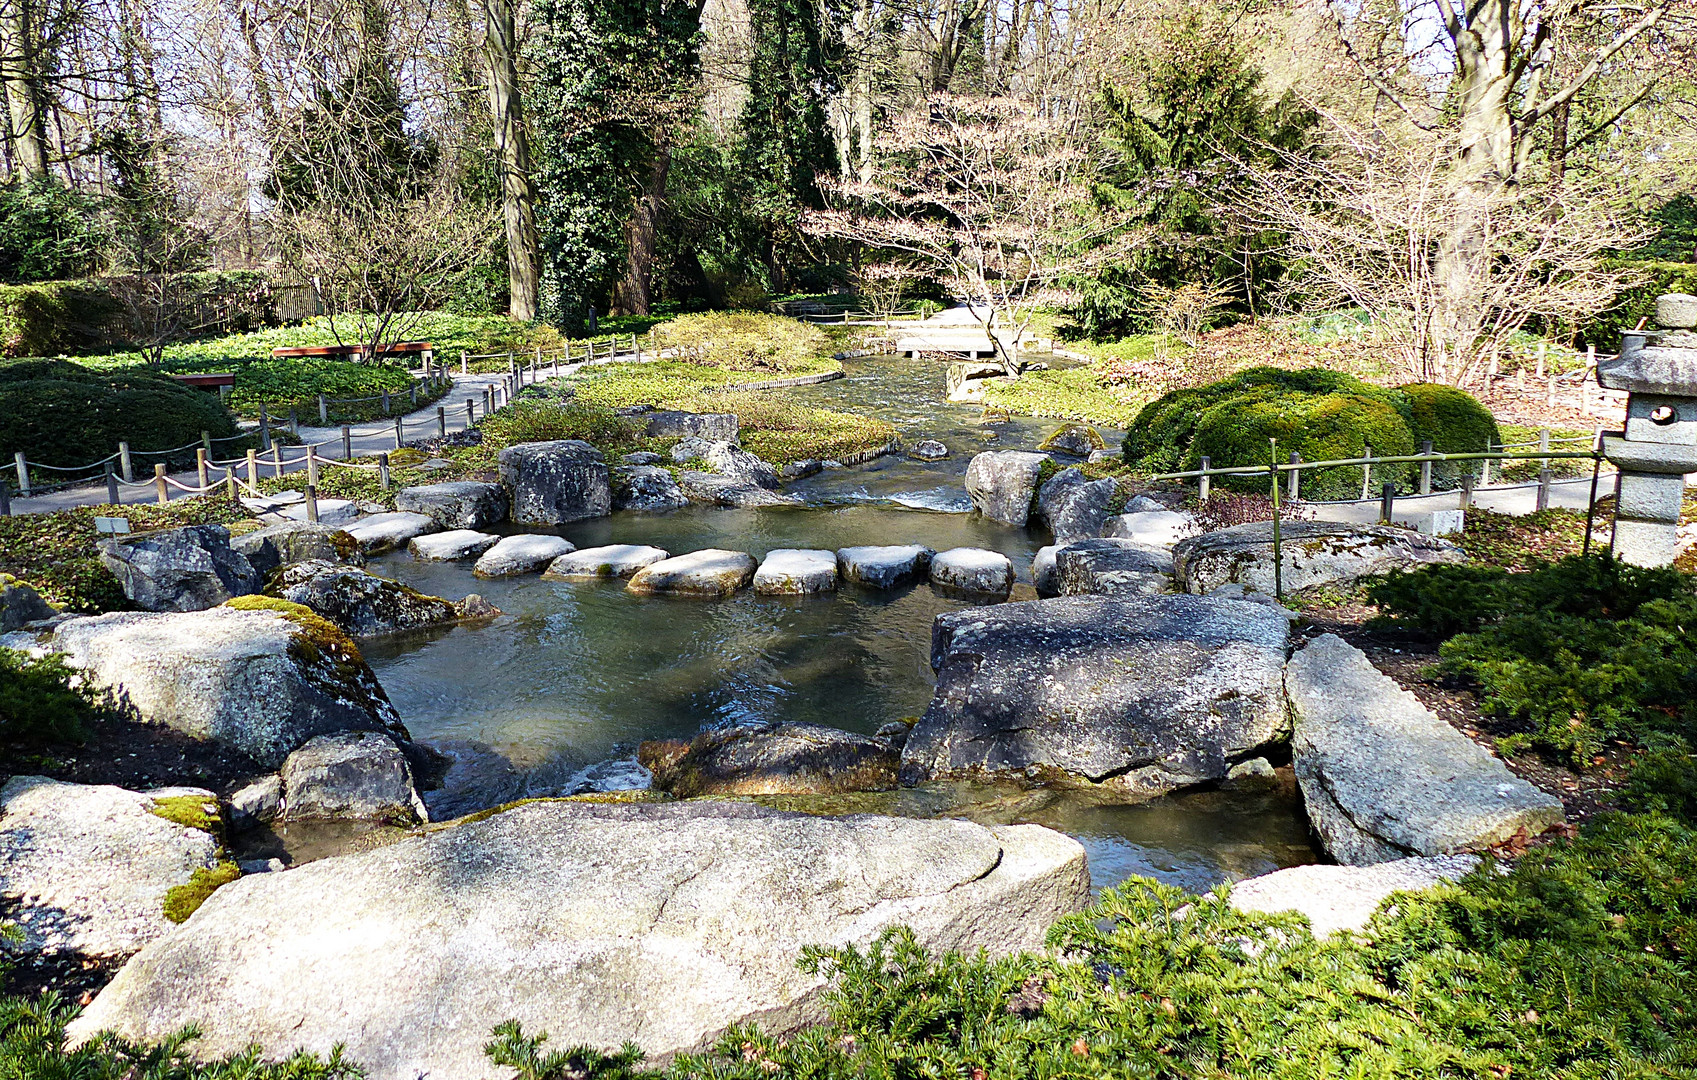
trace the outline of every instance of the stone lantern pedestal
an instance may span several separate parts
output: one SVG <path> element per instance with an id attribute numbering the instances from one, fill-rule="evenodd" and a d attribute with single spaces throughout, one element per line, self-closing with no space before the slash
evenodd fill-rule
<path id="1" fill-rule="evenodd" d="M 1603 455 L 1620 470 L 1613 550 L 1620 559 L 1641 566 L 1671 565 L 1677 553 L 1677 534 L 1686 474 L 1697 472 L 1697 331 L 1697 297 L 1681 294 L 1660 296 L 1655 313 L 1661 331 L 1625 333 L 1619 358 L 1598 364 L 1598 380 L 1603 387 L 1628 391 L 1626 427 L 1624 433 L 1603 436 Z"/>

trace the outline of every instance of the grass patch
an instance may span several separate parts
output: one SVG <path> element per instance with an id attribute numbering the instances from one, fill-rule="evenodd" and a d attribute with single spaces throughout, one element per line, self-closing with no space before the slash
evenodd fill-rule
<path id="1" fill-rule="evenodd" d="M 984 385 L 984 404 L 1013 413 L 1040 417 L 1075 420 L 1121 428 L 1129 426 L 1140 410 L 1160 392 L 1159 386 L 1129 381 L 1110 384 L 1101 364 L 1027 372 L 1016 379 L 990 379 Z"/>
<path id="2" fill-rule="evenodd" d="M 124 518 L 134 532 L 207 524 L 228 524 L 250 518 L 250 513 L 238 503 L 220 494 L 173 501 L 167 505 L 84 506 L 50 513 L 0 516 L 0 572 L 10 573 L 34 587 L 47 601 L 69 611 L 85 613 L 130 609 L 117 579 L 98 561 L 95 516 Z"/>
<path id="3" fill-rule="evenodd" d="M 163 914 L 168 921 L 179 924 L 187 920 L 217 889 L 241 877 L 240 869 L 234 862 L 222 861 L 214 868 L 199 867 L 195 868 L 188 883 L 175 886 L 166 892 L 163 902 Z"/>
<path id="4" fill-rule="evenodd" d="M 803 321 L 773 314 L 748 311 L 723 311 L 681 315 L 655 328 L 653 335 L 657 347 L 673 350 L 675 356 L 693 363 L 773 377 L 801 374 L 814 368 L 830 341 L 818 327 Z"/>
<path id="5" fill-rule="evenodd" d="M 800 405 L 778 391 L 747 391 L 706 394 L 680 400 L 676 406 L 694 411 L 736 413 L 739 423 L 739 441 L 743 448 L 770 463 L 779 465 L 807 459 L 846 459 L 880 449 L 895 440 L 898 432 L 889 422 L 861 415 Z"/>

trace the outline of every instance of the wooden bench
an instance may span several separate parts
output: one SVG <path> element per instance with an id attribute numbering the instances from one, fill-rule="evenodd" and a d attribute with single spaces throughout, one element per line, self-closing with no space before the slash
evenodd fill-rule
<path id="1" fill-rule="evenodd" d="M 220 373 L 202 373 L 171 375 L 173 379 L 187 385 L 218 393 L 224 397 L 233 386 L 236 378 L 234 371 Z"/>
<path id="2" fill-rule="evenodd" d="M 379 357 L 402 356 L 422 356 L 428 360 L 433 354 L 432 342 L 423 341 L 387 343 L 373 347 L 362 344 L 344 344 L 323 346 L 274 348 L 272 352 L 273 358 L 307 357 L 349 358 L 362 361 L 369 359 L 374 355 Z"/>

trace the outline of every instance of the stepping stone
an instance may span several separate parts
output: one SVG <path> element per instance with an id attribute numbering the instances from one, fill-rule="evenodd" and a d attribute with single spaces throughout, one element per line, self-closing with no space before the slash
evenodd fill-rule
<path id="1" fill-rule="evenodd" d="M 891 588 L 918 579 L 924 575 L 934 554 L 934 550 L 917 545 L 894 545 L 890 546 L 859 546 L 840 549 L 837 553 L 838 570 L 842 580 L 876 588 Z"/>
<path id="2" fill-rule="evenodd" d="M 1362 931 L 1383 901 L 1396 891 L 1420 891 L 1461 878 L 1478 866 L 1480 860 L 1472 854 L 1408 858 L 1366 866 L 1301 865 L 1238 881 L 1232 888 L 1229 902 L 1239 911 L 1265 913 L 1294 911 L 1306 916 L 1316 937 L 1324 939 L 1341 930 Z"/>
<path id="3" fill-rule="evenodd" d="M 550 535 L 524 534 L 504 537 L 480 557 L 474 567 L 475 576 L 483 578 L 496 578 L 530 573 L 542 569 L 559 557 L 575 550 L 575 545 L 558 536 Z"/>
<path id="4" fill-rule="evenodd" d="M 437 561 L 457 560 L 482 554 L 498 542 L 500 537 L 467 529 L 456 529 L 434 534 L 417 537 L 409 542 L 408 550 L 414 559 Z"/>
<path id="5" fill-rule="evenodd" d="M 657 547 L 638 545 L 609 545 L 574 551 L 556 558 L 542 574 L 543 580 L 577 580 L 607 578 L 628 578 L 643 568 L 669 558 L 669 552 Z"/>
<path id="6" fill-rule="evenodd" d="M 396 511 L 376 514 L 346 527 L 345 531 L 359 542 L 361 551 L 368 554 L 384 552 L 400 547 L 415 538 L 436 531 L 439 527 L 429 515 L 414 512 Z"/>
<path id="7" fill-rule="evenodd" d="M 1055 554 L 1056 582 L 1061 595 L 1102 595 L 1125 596 L 1150 595 L 1172 591 L 1173 558 L 1169 549 L 1120 539 L 1100 538 L 1080 541 L 1059 548 Z"/>
<path id="8" fill-rule="evenodd" d="M 1101 529 L 1101 536 L 1159 546 L 1170 546 L 1196 532 L 1196 523 L 1190 514 L 1162 509 L 1137 510 L 1108 518 Z M 1153 501 L 1141 496 L 1135 502 L 1153 503 Z"/>
<path id="9" fill-rule="evenodd" d="M 750 583 L 758 566 L 754 558 L 746 553 L 717 549 L 705 549 L 656 562 L 638 571 L 627 586 L 630 591 L 644 594 L 716 599 L 730 596 Z"/>
<path id="10" fill-rule="evenodd" d="M 804 594 L 833 591 L 837 588 L 838 572 L 835 552 L 825 550 L 794 549 L 774 549 L 768 553 L 752 580 L 755 592 L 768 595 L 791 594 Z"/>
<path id="11" fill-rule="evenodd" d="M 930 562 L 930 579 L 932 584 L 977 594 L 1005 596 L 1011 589 L 1015 576 L 1011 561 L 1003 554 L 983 549 L 962 547 L 948 550 L 937 555 Z"/>
<path id="12" fill-rule="evenodd" d="M 1311 820 L 1329 855 L 1344 865 L 1372 865 L 1415 855 L 1429 856 L 1481 850 L 1523 833 L 1534 836 L 1564 821 L 1562 802 L 1510 772 L 1502 762 L 1427 709 L 1414 695 L 1377 670 L 1362 652 L 1330 633 L 1315 639 L 1288 661 L 1285 680 L 1293 723 L 1292 747 L 1295 770 Z"/>

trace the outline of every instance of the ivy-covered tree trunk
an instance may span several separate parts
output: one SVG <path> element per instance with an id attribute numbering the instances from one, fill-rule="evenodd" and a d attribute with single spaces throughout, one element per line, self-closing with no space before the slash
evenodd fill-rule
<path id="1" fill-rule="evenodd" d="M 671 161 L 671 150 L 667 147 L 659 147 L 655 152 L 646 185 L 637 197 L 627 231 L 626 271 L 615 291 L 616 306 L 625 314 L 645 316 L 651 314 L 652 282 L 667 177 Z"/>
<path id="2" fill-rule="evenodd" d="M 13 163 L 25 178 L 41 177 L 47 173 L 47 154 L 43 112 L 34 78 L 37 71 L 37 59 L 32 23 L 33 10 L 30 0 L 0 0 L 0 81 L 3 85 L 7 108 L 8 134 Z"/>
<path id="3" fill-rule="evenodd" d="M 512 0 L 484 0 L 484 50 L 504 220 L 509 280 L 509 312 L 514 319 L 532 321 L 538 317 L 540 292 L 540 257 L 530 150 L 518 85 L 515 17 Z"/>

